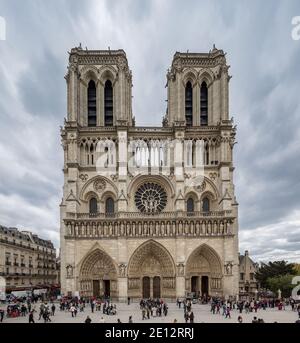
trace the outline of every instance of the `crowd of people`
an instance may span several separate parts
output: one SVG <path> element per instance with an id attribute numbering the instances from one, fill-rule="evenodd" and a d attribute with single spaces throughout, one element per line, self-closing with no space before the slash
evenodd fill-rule
<path id="1" fill-rule="evenodd" d="M 88 307 L 90 313 L 99 313 L 99 317 L 98 322 L 105 323 L 105 316 L 117 315 L 117 306 L 108 299 L 76 297 L 63 297 L 57 303 L 51 299 L 46 300 L 28 297 L 24 299 L 19 299 L 13 303 L 8 303 L 6 311 L 0 307 L 0 323 L 7 317 L 24 317 L 28 316 L 29 323 L 35 323 L 36 321 L 51 322 L 56 312 L 57 307 L 63 312 L 70 313 L 70 317 L 75 318 L 79 312 L 85 312 Z M 197 299 L 187 298 L 177 299 L 176 302 L 178 308 L 183 310 L 183 318 L 186 323 L 195 323 L 195 316 L 192 307 L 196 304 L 209 304 L 211 314 L 223 316 L 226 319 L 231 319 L 233 314 L 239 323 L 243 323 L 243 315 L 253 314 L 253 323 L 263 323 L 264 321 L 259 314 L 270 309 L 276 309 L 279 311 L 284 311 L 288 309 L 298 314 L 298 322 L 300 322 L 300 303 L 296 303 L 293 299 L 259 299 L 241 300 L 237 301 L 233 300 L 228 300 L 218 297 L 204 297 Z M 168 313 L 168 306 L 165 300 L 161 299 L 149 299 L 140 299 L 139 305 L 141 312 L 141 319 L 144 321 L 157 317 L 167 317 Z M 91 316 L 87 315 L 85 323 L 92 322 Z M 129 324 L 133 322 L 133 317 L 131 314 L 128 319 Z M 122 323 L 118 317 L 117 323 Z M 127 304 L 130 305 L 129 299 Z M 35 312 L 37 318 L 35 320 Z M 176 318 L 173 322 L 177 322 Z M 249 316 L 246 320 L 249 321 Z"/>
<path id="2" fill-rule="evenodd" d="M 168 307 L 166 303 L 166 302 L 161 299 L 154 299 L 148 298 L 150 299 L 142 299 L 140 302 L 140 307 L 142 315 L 142 320 L 150 319 L 150 317 L 161 317 L 162 315 L 167 316 L 168 312 Z"/>

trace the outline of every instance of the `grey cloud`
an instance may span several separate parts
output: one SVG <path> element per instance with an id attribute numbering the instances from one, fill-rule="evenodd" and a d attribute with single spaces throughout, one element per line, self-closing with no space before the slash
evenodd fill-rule
<path id="1" fill-rule="evenodd" d="M 1 224 L 12 226 L 30 226 L 40 234 L 54 239 L 57 245 L 59 227 L 58 208 L 62 185 L 62 150 L 60 146 L 59 128 L 66 113 L 66 91 L 64 77 L 68 58 L 67 50 L 81 41 L 84 47 L 103 49 L 108 47 L 125 49 L 133 75 L 133 108 L 137 125 L 160 125 L 166 108 L 165 74 L 175 51 L 208 51 L 213 43 L 226 51 L 232 74 L 230 98 L 231 105 L 230 116 L 234 115 L 238 128 L 237 143 L 234 154 L 236 190 L 240 213 L 241 250 L 249 249 L 258 259 L 287 255 L 292 259 L 297 258 L 299 226 L 284 219 L 300 207 L 300 172 L 299 153 L 300 149 L 299 110 L 300 68 L 299 61 L 300 43 L 291 39 L 291 18 L 299 13 L 298 1 L 281 2 L 277 1 L 229 1 L 225 4 L 221 1 L 102 1 L 19 1 L 13 0 L 8 2 L 0 1 L 1 15 L 7 19 L 7 41 L 0 43 L 0 78 L 6 82 L 0 82 L 0 150 L 1 154 L 0 189 Z M 13 214 L 4 204 L 14 202 L 21 208 L 22 214 Z M 274 225 L 274 229 L 266 239 L 264 225 Z M 279 242 L 275 239 L 283 234 L 286 240 Z M 256 233 L 254 240 L 248 232 Z"/>

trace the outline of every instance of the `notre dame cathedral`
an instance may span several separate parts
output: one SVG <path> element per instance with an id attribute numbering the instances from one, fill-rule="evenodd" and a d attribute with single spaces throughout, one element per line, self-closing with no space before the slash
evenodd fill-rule
<path id="1" fill-rule="evenodd" d="M 69 52 L 69 64 L 66 76 L 67 86 L 67 117 L 61 132 L 64 155 L 64 175 L 63 198 L 60 206 L 61 216 L 61 284 L 63 293 L 84 296 L 109 296 L 115 300 L 154 298 L 174 299 L 192 293 L 197 296 L 205 295 L 235 297 L 238 293 L 238 209 L 233 182 L 233 150 L 236 130 L 229 116 L 228 86 L 230 78 L 224 52 L 214 47 L 209 53 L 176 52 L 167 73 L 168 106 L 161 127 L 141 127 L 136 125 L 132 112 L 132 78 L 125 52 L 121 50 L 83 50 L 80 45 Z"/>

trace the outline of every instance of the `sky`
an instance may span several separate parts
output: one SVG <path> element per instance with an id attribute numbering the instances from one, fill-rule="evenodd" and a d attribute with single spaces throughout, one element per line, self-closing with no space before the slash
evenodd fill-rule
<path id="1" fill-rule="evenodd" d="M 31 230 L 43 238 L 50 239 L 59 247 L 59 205 L 62 196 L 63 174 L 63 151 L 60 144 L 60 128 L 66 115 L 66 83 L 64 78 L 68 61 L 68 51 L 79 44 L 90 49 L 125 49 L 133 77 L 133 112 L 137 126 L 147 125 L 159 126 L 166 109 L 166 72 L 176 51 L 207 52 L 215 45 L 226 52 L 227 61 L 230 66 L 230 115 L 237 125 L 237 143 L 234 148 L 234 178 L 236 195 L 239 205 L 239 227 L 240 253 L 248 250 L 255 261 L 263 261 L 283 259 L 300 262 L 300 59 L 300 41 L 292 38 L 292 18 L 300 15 L 300 5 L 298 0 L 280 1 L 273 0 L 257 1 L 229 1 L 122 0 L 97 1 L 63 0 L 40 1 L 36 0 L 0 0 L 0 17 L 4 18 L 6 30 L 5 40 L 0 41 L 0 225 Z"/>

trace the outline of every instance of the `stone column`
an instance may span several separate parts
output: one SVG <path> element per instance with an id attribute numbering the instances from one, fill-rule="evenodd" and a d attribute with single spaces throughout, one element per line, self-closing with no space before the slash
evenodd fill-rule
<path id="1" fill-rule="evenodd" d="M 150 277 L 150 298 L 153 298 L 153 277 Z"/>
<path id="2" fill-rule="evenodd" d="M 118 294 L 119 300 L 119 302 L 125 302 L 127 301 L 128 293 L 128 281 L 127 277 L 119 277 L 118 280 L 118 290 L 119 296 Z"/>

